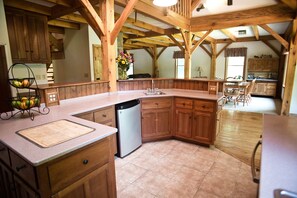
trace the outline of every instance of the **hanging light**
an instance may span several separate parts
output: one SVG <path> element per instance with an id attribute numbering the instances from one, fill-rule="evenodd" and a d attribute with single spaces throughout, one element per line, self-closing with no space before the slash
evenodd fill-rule
<path id="1" fill-rule="evenodd" d="M 175 5 L 177 2 L 177 0 L 153 0 L 153 4 L 157 6 L 163 7 L 167 7 Z"/>

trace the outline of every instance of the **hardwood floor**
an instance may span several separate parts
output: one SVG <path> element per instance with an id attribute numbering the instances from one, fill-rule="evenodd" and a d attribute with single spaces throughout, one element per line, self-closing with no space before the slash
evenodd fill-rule
<path id="1" fill-rule="evenodd" d="M 263 113 L 244 112 L 238 111 L 222 110 L 221 114 L 220 125 L 220 130 L 216 138 L 215 146 L 222 151 L 232 156 L 249 165 L 250 165 L 252 152 L 255 146 L 259 140 L 262 133 L 263 123 Z M 259 168 L 260 161 L 260 157 L 261 147 L 257 150 L 256 159 L 256 164 Z"/>

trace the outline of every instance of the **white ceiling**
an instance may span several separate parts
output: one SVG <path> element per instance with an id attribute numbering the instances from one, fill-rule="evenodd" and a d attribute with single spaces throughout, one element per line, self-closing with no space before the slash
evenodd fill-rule
<path id="1" fill-rule="evenodd" d="M 202 0 L 203 5 L 204 3 L 205 9 L 201 9 L 198 13 L 195 9 L 192 13 L 192 17 L 197 17 L 201 16 L 218 14 L 243 10 L 251 9 L 273 5 L 278 3 L 278 1 L 274 0 L 233 0 L 233 5 L 229 6 L 227 4 L 227 0 Z M 199 7 L 199 6 L 200 5 L 196 6 Z"/>

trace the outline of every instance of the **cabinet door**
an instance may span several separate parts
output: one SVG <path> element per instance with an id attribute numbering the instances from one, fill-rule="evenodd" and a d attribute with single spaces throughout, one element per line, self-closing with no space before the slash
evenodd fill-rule
<path id="1" fill-rule="evenodd" d="M 175 135 L 178 136 L 184 137 L 191 138 L 192 134 L 191 135 L 192 117 L 192 110 L 186 109 L 177 108 L 175 112 Z"/>
<path id="2" fill-rule="evenodd" d="M 27 28 L 26 17 L 23 13 L 19 13 L 13 12 L 8 9 L 7 8 L 6 13 L 7 28 L 8 32 L 11 51 L 11 54 L 13 62 L 30 62 L 30 48 L 28 38 L 28 33 Z"/>
<path id="3" fill-rule="evenodd" d="M 98 169 L 92 172 L 64 189 L 60 191 L 52 197 L 55 198 L 94 198 L 98 197 L 103 198 L 108 198 L 115 197 L 115 194 L 114 194 L 110 184 L 111 182 L 110 180 L 108 166 L 110 164 L 105 164 L 105 165 Z"/>
<path id="4" fill-rule="evenodd" d="M 47 21 L 46 17 L 40 16 L 32 16 L 28 15 L 27 18 L 27 24 L 29 36 L 30 49 L 31 55 L 31 62 L 50 62 L 49 40 L 48 34 Z"/>
<path id="5" fill-rule="evenodd" d="M 171 109 L 158 109 L 160 110 L 156 110 L 156 135 L 159 136 L 171 136 Z"/>
<path id="6" fill-rule="evenodd" d="M 192 129 L 192 138 L 202 143 L 208 143 L 206 144 L 212 143 L 212 134 L 214 134 L 214 132 L 213 130 L 215 125 L 213 121 L 216 118 L 213 118 L 212 113 L 196 112 L 198 111 L 194 112 L 193 122 Z"/>
<path id="7" fill-rule="evenodd" d="M 0 161 L 0 195 L 1 195 L 0 197 L 15 198 L 16 196 L 14 188 L 13 177 L 12 172 L 8 169 L 7 169 L 5 165 L 3 165 Z"/>
<path id="8" fill-rule="evenodd" d="M 16 176 L 14 176 L 15 191 L 16 191 L 17 198 L 39 198 L 40 196 L 28 186 L 20 179 Z"/>
<path id="9" fill-rule="evenodd" d="M 143 139 L 156 136 L 156 112 L 154 111 L 150 111 L 150 110 L 148 111 L 143 111 L 142 114 L 142 137 Z"/>

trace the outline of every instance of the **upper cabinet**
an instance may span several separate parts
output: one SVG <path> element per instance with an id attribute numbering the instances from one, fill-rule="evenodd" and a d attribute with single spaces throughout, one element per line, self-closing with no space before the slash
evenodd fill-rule
<path id="1" fill-rule="evenodd" d="M 6 8 L 6 14 L 7 26 L 11 51 L 12 59 L 13 63 L 47 63 L 51 62 L 50 52 L 50 48 L 48 32 L 47 17 L 42 15 L 38 15 L 14 9 Z"/>
<path id="2" fill-rule="evenodd" d="M 251 58 L 249 59 L 248 60 L 248 71 L 251 72 L 278 72 L 279 60 L 278 58 Z"/>

